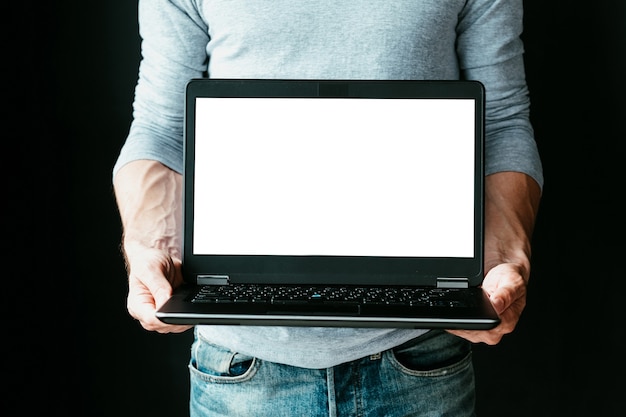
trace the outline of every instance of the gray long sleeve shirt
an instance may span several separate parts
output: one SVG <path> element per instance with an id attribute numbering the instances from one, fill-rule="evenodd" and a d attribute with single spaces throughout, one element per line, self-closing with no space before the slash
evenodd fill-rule
<path id="1" fill-rule="evenodd" d="M 184 88 L 189 79 L 205 76 L 219 78 L 415 79 L 472 79 L 482 81 L 486 90 L 486 174 L 504 171 L 524 172 L 543 185 L 542 169 L 529 116 L 529 100 L 523 64 L 522 25 L 522 0 L 319 0 L 314 2 L 293 0 L 139 0 L 139 15 L 142 55 L 134 104 L 133 122 L 114 169 L 114 175 L 120 167 L 133 160 L 148 159 L 159 161 L 176 171 L 182 172 Z M 373 329 L 198 326 L 199 336 L 242 353 L 268 360 L 304 367 L 323 368 L 382 351 L 422 334 L 423 330 L 397 329 Z"/>

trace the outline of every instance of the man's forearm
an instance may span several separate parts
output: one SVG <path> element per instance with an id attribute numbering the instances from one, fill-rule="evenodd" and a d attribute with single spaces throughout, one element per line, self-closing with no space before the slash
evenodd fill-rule
<path id="1" fill-rule="evenodd" d="M 124 231 L 124 245 L 137 244 L 166 251 L 169 255 L 180 259 L 181 253 L 182 207 L 182 176 L 156 161 L 141 160 L 131 162 L 120 169 L 114 177 L 114 188 L 118 207 Z"/>
<path id="2" fill-rule="evenodd" d="M 524 279 L 528 279 L 530 271 L 531 239 L 539 204 L 541 193 L 539 185 L 530 177 L 525 174 L 516 172 L 500 172 L 486 177 L 485 192 L 485 233 L 486 237 L 485 250 L 485 267 L 486 271 L 501 263 L 512 263 L 520 265 L 524 272 Z"/>

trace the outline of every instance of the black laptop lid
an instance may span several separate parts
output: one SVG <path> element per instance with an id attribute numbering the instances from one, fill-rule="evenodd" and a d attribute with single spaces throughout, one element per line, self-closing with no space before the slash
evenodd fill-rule
<path id="1" fill-rule="evenodd" d="M 185 112 L 184 218 L 183 271 L 187 282 L 196 282 L 198 276 L 228 276 L 233 282 L 339 284 L 435 285 L 439 278 L 467 279 L 470 286 L 480 285 L 483 275 L 483 120 L 484 92 L 481 83 L 468 81 L 354 81 L 201 79 L 188 82 Z"/>

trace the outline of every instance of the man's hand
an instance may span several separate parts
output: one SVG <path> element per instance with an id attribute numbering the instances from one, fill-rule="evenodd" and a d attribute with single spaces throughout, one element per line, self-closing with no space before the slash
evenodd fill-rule
<path id="1" fill-rule="evenodd" d="M 455 330 L 449 330 L 449 332 L 466 339 L 474 343 L 485 343 L 491 345 L 499 343 L 503 336 L 510 333 L 514 330 L 524 308 L 526 304 L 526 282 L 519 270 L 519 267 L 514 264 L 500 264 L 489 271 L 483 282 L 483 287 L 489 296 L 492 303 L 502 322 L 493 329 L 485 331 Z"/>
<path id="2" fill-rule="evenodd" d="M 486 176 L 485 201 L 485 267 L 486 275 L 482 286 L 489 296 L 492 303 L 501 320 L 500 324 L 493 329 L 484 331 L 449 330 L 449 332 L 475 343 L 483 342 L 492 345 L 499 343 L 503 336 L 514 330 L 526 305 L 527 284 L 530 276 L 530 259 L 531 251 L 530 242 L 540 199 L 541 191 L 537 183 L 531 178 L 524 174 L 513 172 L 502 172 Z"/>
<path id="3" fill-rule="evenodd" d="M 172 289 L 182 284 L 181 263 L 179 259 L 174 259 L 165 252 L 155 248 L 149 248 L 137 243 L 126 243 L 125 250 L 127 262 L 129 289 L 127 301 L 127 308 L 131 316 L 137 320 L 147 330 L 162 333 L 177 333 L 185 331 L 194 326 L 178 326 L 165 324 L 155 317 L 156 310 L 160 307 L 171 297 Z"/>
<path id="4" fill-rule="evenodd" d="M 129 284 L 127 307 L 131 316 L 140 322 L 145 329 L 162 333 L 182 332 L 193 326 L 166 325 L 155 317 L 156 310 L 170 298 L 173 289 L 182 283 L 181 266 L 182 198 L 182 176 L 156 161 L 138 160 L 130 163 L 120 169 L 115 176 L 114 183 L 116 198 L 124 230 L 123 249 L 126 260 Z"/>

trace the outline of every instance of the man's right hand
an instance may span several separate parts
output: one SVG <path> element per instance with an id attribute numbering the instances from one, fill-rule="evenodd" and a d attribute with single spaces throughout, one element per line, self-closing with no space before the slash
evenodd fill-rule
<path id="1" fill-rule="evenodd" d="M 128 163 L 117 172 L 114 179 L 114 189 L 124 231 L 123 248 L 127 266 L 129 288 L 127 306 L 130 315 L 141 323 L 145 329 L 162 333 L 182 332 L 193 326 L 168 325 L 156 318 L 155 313 L 171 296 L 173 289 L 182 284 L 181 263 L 182 205 L 182 175 L 155 161 L 139 160 Z"/>
<path id="2" fill-rule="evenodd" d="M 181 263 L 179 259 L 172 258 L 165 251 L 154 248 L 150 248 L 138 243 L 126 243 L 125 251 L 129 276 L 128 277 L 129 289 L 127 301 L 127 307 L 131 316 L 137 320 L 147 330 L 162 333 L 181 333 L 194 326 L 171 325 L 166 324 L 156 318 L 155 314 L 157 309 L 163 305 L 171 296 L 172 290 L 182 284 Z"/>

